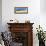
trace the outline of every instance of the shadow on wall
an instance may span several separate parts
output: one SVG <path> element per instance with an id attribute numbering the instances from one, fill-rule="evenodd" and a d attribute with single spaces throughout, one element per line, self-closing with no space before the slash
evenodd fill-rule
<path id="1" fill-rule="evenodd" d="M 2 31 L 2 0 L 0 0 L 0 31 Z"/>
<path id="2" fill-rule="evenodd" d="M 40 0 L 40 11 L 44 13 L 46 13 L 46 0 Z"/>
<path id="3" fill-rule="evenodd" d="M 0 17 L 0 33 L 2 30 L 2 17 Z"/>
<path id="4" fill-rule="evenodd" d="M 45 10 L 46 12 L 46 0 L 44 0 L 44 4 Z"/>

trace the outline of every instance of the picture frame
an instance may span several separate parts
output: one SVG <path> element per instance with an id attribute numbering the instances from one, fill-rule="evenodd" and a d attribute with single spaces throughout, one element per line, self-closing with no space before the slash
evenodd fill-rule
<path id="1" fill-rule="evenodd" d="M 14 9 L 14 13 L 17 14 L 28 14 L 28 7 L 15 7 Z"/>

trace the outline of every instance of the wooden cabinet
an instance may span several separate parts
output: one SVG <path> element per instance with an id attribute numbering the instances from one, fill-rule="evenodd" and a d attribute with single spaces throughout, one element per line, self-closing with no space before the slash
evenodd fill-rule
<path id="1" fill-rule="evenodd" d="M 33 30 L 31 29 L 33 29 L 32 25 L 34 24 L 32 23 L 6 23 L 9 25 L 8 29 L 9 27 L 9 31 L 11 31 L 12 35 L 13 42 L 14 41 L 18 43 L 22 43 L 22 46 L 33 46 Z"/>

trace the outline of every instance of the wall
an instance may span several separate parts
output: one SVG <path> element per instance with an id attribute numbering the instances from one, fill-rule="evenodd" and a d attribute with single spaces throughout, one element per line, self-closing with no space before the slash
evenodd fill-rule
<path id="1" fill-rule="evenodd" d="M 2 0 L 2 23 L 3 29 L 1 30 L 6 31 L 8 30 L 8 27 L 7 22 L 12 19 L 16 20 L 15 19 L 19 20 L 19 22 L 25 22 L 25 20 L 30 20 L 31 23 L 34 23 L 33 28 L 33 37 L 34 35 L 33 40 L 33 44 L 34 46 L 38 46 L 38 40 L 36 36 L 36 26 L 37 28 L 40 23 L 42 27 L 46 29 L 45 26 L 46 28 L 45 24 L 46 26 L 46 22 L 44 21 L 46 18 L 46 14 L 45 16 L 43 12 L 42 14 L 42 4 L 43 2 L 39 0 Z M 16 7 L 17 6 L 27 6 L 28 8 L 28 12 L 30 13 L 26 14 L 14 14 L 14 7 Z M 43 4 L 43 6 L 44 6 L 44 5 Z"/>
<path id="2" fill-rule="evenodd" d="M 44 31 L 46 31 L 46 20 L 45 22 L 46 18 L 46 0 L 40 0 L 40 23 L 43 28 Z"/>
<path id="3" fill-rule="evenodd" d="M 2 0 L 0 0 L 0 31 L 2 31 Z"/>
<path id="4" fill-rule="evenodd" d="M 36 1 L 38 0 L 35 0 L 35 3 L 34 0 L 22 0 L 24 1 L 18 0 L 20 1 L 16 0 L 3 0 L 2 3 L 2 22 L 4 27 L 5 25 L 4 30 L 5 28 L 4 32 L 6 29 L 5 27 L 7 26 L 5 26 L 7 22 L 11 19 L 15 19 L 19 20 L 19 22 L 23 22 L 27 19 L 28 19 L 32 22 L 37 23 L 38 22 L 39 24 L 39 20 L 40 8 L 40 0 Z M 17 6 L 27 6 L 28 8 L 29 13 L 27 14 L 14 14 L 14 7 Z M 19 18 L 20 19 L 18 19 L 18 18 Z M 22 20 L 22 18 L 23 18 L 23 19 Z M 38 20 L 38 21 L 37 22 L 37 20 Z"/>
<path id="5" fill-rule="evenodd" d="M 40 0 L 40 6 L 41 12 L 45 14 L 46 12 L 46 0 Z"/>

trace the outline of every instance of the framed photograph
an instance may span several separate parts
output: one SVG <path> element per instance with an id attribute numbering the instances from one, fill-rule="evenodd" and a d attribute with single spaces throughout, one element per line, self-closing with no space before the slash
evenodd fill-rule
<path id="1" fill-rule="evenodd" d="M 15 14 L 28 14 L 28 7 L 15 7 L 14 10 Z"/>

